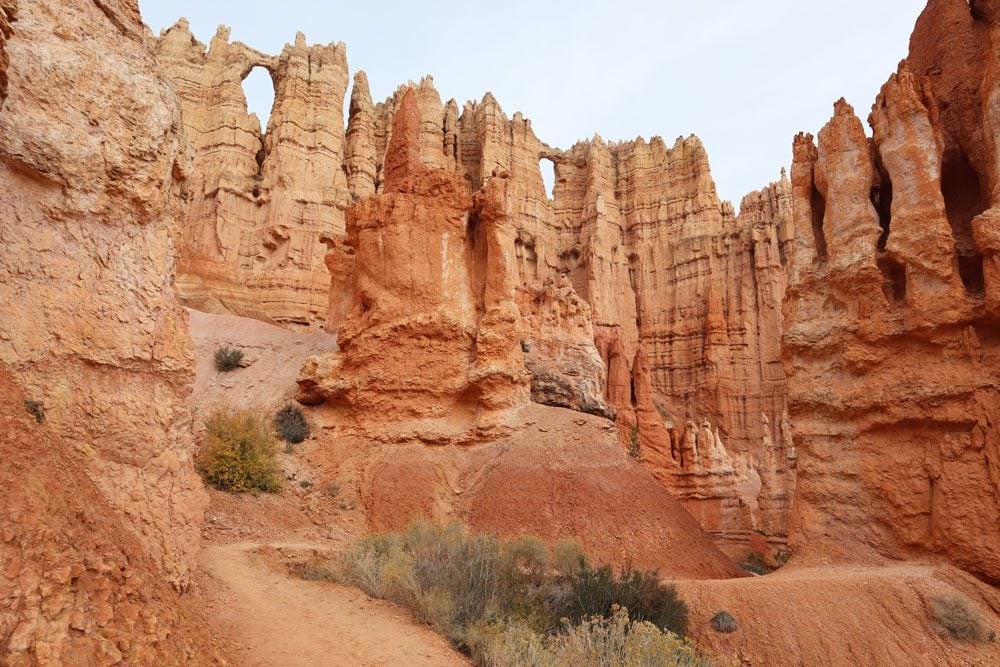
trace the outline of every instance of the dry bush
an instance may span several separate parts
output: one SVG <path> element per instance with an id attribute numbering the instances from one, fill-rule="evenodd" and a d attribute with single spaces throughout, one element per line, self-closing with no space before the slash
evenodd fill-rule
<path id="1" fill-rule="evenodd" d="M 282 476 L 276 457 L 279 448 L 277 439 L 270 425 L 250 410 L 236 411 L 217 410 L 208 418 L 198 458 L 198 467 L 206 481 L 222 490 L 233 492 L 259 491 L 276 493 L 281 487 Z"/>
<path id="2" fill-rule="evenodd" d="M 288 404 L 277 411 L 274 418 L 274 425 L 280 437 L 287 442 L 293 444 L 298 444 L 304 441 L 309 434 L 310 429 L 307 421 L 301 409 L 296 405 L 292 404 Z"/>
<path id="3" fill-rule="evenodd" d="M 543 635 L 516 621 L 476 629 L 474 659 L 478 664 L 490 667 L 505 667 L 509 665 L 529 665 L 537 667 L 707 667 L 720 664 L 718 660 L 700 651 L 691 643 L 650 623 L 630 620 L 626 610 L 616 606 L 609 617 L 591 617 L 577 624 L 566 623 L 560 632 Z"/>
<path id="4" fill-rule="evenodd" d="M 960 641 L 977 643 L 985 641 L 990 634 L 981 616 L 972 606 L 971 602 L 966 598 L 957 594 L 933 597 L 931 601 L 931 613 L 934 624 L 939 633 Z"/>
<path id="5" fill-rule="evenodd" d="M 525 535 L 505 543 L 492 535 L 472 534 L 460 523 L 443 525 L 417 520 L 402 531 L 372 535 L 356 542 L 331 566 L 311 565 L 304 575 L 319 576 L 359 587 L 373 597 L 384 598 L 410 608 L 418 619 L 427 623 L 482 665 L 702 665 L 699 653 L 668 629 L 683 630 L 687 610 L 672 587 L 661 583 L 655 573 L 623 568 L 617 573 L 609 567 L 592 568 L 579 545 L 569 540 L 556 543 L 552 556 L 539 538 Z M 630 620 L 626 604 L 636 610 Z"/>
<path id="6" fill-rule="evenodd" d="M 226 346 L 221 346 L 214 352 L 214 360 L 215 368 L 220 372 L 228 372 L 237 368 L 244 357 L 244 353 L 240 350 Z"/>

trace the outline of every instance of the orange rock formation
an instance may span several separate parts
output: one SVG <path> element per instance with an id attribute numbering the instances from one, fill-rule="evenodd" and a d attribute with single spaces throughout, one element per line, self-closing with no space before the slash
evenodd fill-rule
<path id="1" fill-rule="evenodd" d="M 360 199 L 388 190 L 387 150 L 395 132 L 393 120 L 408 90 L 413 91 L 419 116 L 415 154 L 424 165 L 463 177 L 473 193 L 491 182 L 493 173 L 504 173 L 510 233 L 501 243 L 511 262 L 534 400 L 610 416 L 595 347 L 585 332 L 591 327 L 615 329 L 622 342 L 630 384 L 635 355 L 641 348 L 650 386 L 664 413 L 649 411 L 637 438 L 649 452 L 657 448 L 655 432 L 673 427 L 683 441 L 684 424 L 710 422 L 728 456 L 760 466 L 767 442 L 779 450 L 774 460 L 787 461 L 790 452 L 780 348 L 783 263 L 791 233 L 791 200 L 787 179 L 746 197 L 739 218 L 716 194 L 704 148 L 697 138 L 679 139 L 671 149 L 660 138 L 610 144 L 597 137 L 561 152 L 542 143 L 519 112 L 509 119 L 491 94 L 460 109 L 453 99 L 444 104 L 429 77 L 402 87 L 385 102 L 373 103 L 364 71 L 355 74 L 345 131 L 339 112 L 348 81 L 343 47 L 307 47 L 301 38 L 276 59 L 229 41 L 223 28 L 206 53 L 182 20 L 157 40 L 161 61 L 180 88 L 186 125 L 195 151 L 195 192 L 182 245 L 177 293 L 190 305 L 338 332 L 351 302 L 350 274 L 357 259 L 344 242 L 344 210 Z M 784 462 L 773 470 L 753 519 L 735 493 L 729 469 L 694 476 L 688 499 L 712 503 L 710 527 L 722 539 L 745 545 L 750 528 L 764 529 L 782 543 L 793 476 Z M 239 83 L 255 65 L 271 71 L 278 94 L 266 134 L 248 113 Z M 304 152 L 301 164 L 275 159 L 285 125 L 296 130 L 295 145 L 327 147 Z M 557 182 L 550 198 L 539 170 L 542 159 L 554 162 Z M 649 456 L 646 463 L 667 483 L 667 469 L 677 465 Z M 303 58 L 320 70 L 307 83 L 295 78 Z M 632 404 L 612 405 L 631 424 Z M 322 264 L 323 244 L 327 244 L 326 264 L 333 276 L 332 290 Z M 622 445 L 628 444 L 630 427 L 622 427 Z M 296 203 L 277 209 L 279 200 Z"/>
<path id="2" fill-rule="evenodd" d="M 191 166 L 184 150 L 178 95 L 157 67 L 134 2 L 103 4 L 72 0 L 58 13 L 36 2 L 19 4 L 15 22 L 4 29 L 7 93 L 0 109 L 0 231 L 6 254 L 0 265 L 0 359 L 30 399 L 41 403 L 52 430 L 81 451 L 87 475 L 139 536 L 174 584 L 185 587 L 198 541 L 205 498 L 191 459 L 190 410 L 186 404 L 193 379 L 191 345 L 185 314 L 173 298 L 174 235 L 182 213 L 182 190 Z M 4 4 L 5 23 L 13 16 L 10 3 Z"/>
<path id="3" fill-rule="evenodd" d="M 788 374 L 790 410 L 799 462 L 791 543 L 798 545 L 825 536 L 865 542 L 894 557 L 936 554 L 993 582 L 1000 581 L 1000 350 L 998 338 L 1000 187 L 998 180 L 997 122 L 1000 117 L 1000 80 L 996 58 L 1000 42 L 1000 10 L 994 2 L 931 0 L 916 25 L 908 58 L 884 86 L 869 117 L 875 136 L 869 141 L 851 107 L 841 99 L 816 144 L 808 134 L 795 138 L 793 180 L 795 244 L 785 308 L 784 356 Z"/>
<path id="4" fill-rule="evenodd" d="M 333 249 L 331 262 L 350 261 L 348 288 L 352 297 L 337 338 L 342 351 L 309 361 L 300 380 L 300 399 L 311 404 L 326 401 L 347 409 L 344 415 L 371 435 L 384 433 L 396 441 L 413 437 L 425 442 L 463 440 L 503 431 L 516 408 L 528 402 L 529 375 L 524 367 L 512 269 L 506 249 L 513 240 L 505 175 L 498 175 L 472 198 L 464 181 L 452 171 L 426 167 L 418 155 L 420 124 L 415 93 L 404 95 L 394 120 L 394 131 L 385 158 L 385 180 L 382 194 L 369 196 L 348 211 L 346 249 Z"/>

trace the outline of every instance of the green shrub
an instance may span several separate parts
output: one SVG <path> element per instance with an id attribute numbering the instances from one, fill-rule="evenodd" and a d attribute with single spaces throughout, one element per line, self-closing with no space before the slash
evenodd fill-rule
<path id="1" fill-rule="evenodd" d="M 274 419 L 274 425 L 280 437 L 287 442 L 294 444 L 302 443 L 309 434 L 309 425 L 301 409 L 297 405 L 291 404 L 287 404 L 276 412 Z"/>
<path id="2" fill-rule="evenodd" d="M 244 353 L 240 350 L 226 346 L 222 346 L 217 348 L 214 354 L 214 358 L 215 368 L 220 372 L 228 372 L 233 370 L 239 366 L 244 357 Z"/>
<path id="3" fill-rule="evenodd" d="M 584 563 L 576 574 L 567 578 L 568 591 L 561 604 L 551 611 L 556 617 L 578 622 L 593 616 L 610 617 L 615 606 L 625 607 L 635 621 L 647 621 L 662 629 L 681 635 L 686 633 L 687 609 L 683 601 L 678 598 L 675 587 L 661 582 L 656 571 L 645 572 L 633 569 L 630 565 L 622 567 L 617 575 L 609 565 L 594 568 Z"/>
<path id="4" fill-rule="evenodd" d="M 217 411 L 208 418 L 198 459 L 199 468 L 206 481 L 220 489 L 233 492 L 257 491 L 274 492 L 280 489 L 282 476 L 276 458 L 278 442 L 270 425 L 250 410 L 232 412 L 226 411 Z"/>
<path id="5" fill-rule="evenodd" d="M 767 567 L 764 557 L 760 553 L 754 552 L 749 552 L 745 561 L 740 563 L 740 565 L 743 569 L 758 575 L 764 575 L 769 574 L 772 570 Z"/>
<path id="6" fill-rule="evenodd" d="M 965 642 L 982 642 L 988 639 L 990 634 L 980 615 L 971 605 L 970 601 L 961 595 L 935 596 L 931 601 L 931 613 L 935 626 L 940 634 Z"/>
<path id="7" fill-rule="evenodd" d="M 711 624 L 714 630 L 721 633 L 730 633 L 736 631 L 738 628 L 738 624 L 735 618 L 727 611 L 723 610 L 715 614 L 711 620 Z"/>

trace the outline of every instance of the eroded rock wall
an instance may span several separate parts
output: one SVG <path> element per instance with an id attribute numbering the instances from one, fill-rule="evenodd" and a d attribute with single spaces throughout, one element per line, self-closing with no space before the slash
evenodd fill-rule
<path id="1" fill-rule="evenodd" d="M 345 171 L 345 141 L 343 107 L 348 81 L 345 45 L 339 44 L 307 46 L 302 33 L 277 56 L 268 56 L 237 42 L 229 43 L 229 29 L 221 27 L 207 48 L 194 38 L 183 19 L 155 40 L 160 63 L 180 91 L 185 129 L 195 155 L 190 202 L 183 231 L 176 291 L 184 303 L 204 310 L 233 313 L 281 323 L 292 328 L 319 328 L 326 319 L 329 283 L 323 241 L 344 233 L 344 209 L 350 202 Z M 266 129 L 255 115 L 249 114 L 241 83 L 256 66 L 268 71 L 274 83 L 275 101 Z"/>
<path id="2" fill-rule="evenodd" d="M 795 244 L 785 304 L 784 350 L 799 466 L 793 518 L 793 545 L 824 537 L 862 541 L 894 556 L 937 554 L 993 582 L 1000 581 L 1000 365 L 1000 343 L 996 305 L 1000 296 L 997 253 L 1000 224 L 996 151 L 998 14 L 996 3 L 931 0 L 916 25 L 907 58 L 882 89 L 869 119 L 875 134 L 869 141 L 851 107 L 841 99 L 817 140 L 802 134 L 794 142 L 793 185 Z"/>
<path id="3" fill-rule="evenodd" d="M 87 476 L 87 454 L 56 433 L 52 410 L 41 424 L 24 406 L 25 397 L 16 386 L 5 369 L 0 366 L 0 430 L 0 481 L 4 488 L 0 530 L 0 658 L 5 665 L 220 664 L 207 635 L 198 627 L 183 597 L 165 582 L 143 539 L 136 536 L 121 514 Z"/>
<path id="4" fill-rule="evenodd" d="M 0 357 L 29 399 L 39 402 L 53 431 L 80 451 L 87 474 L 176 586 L 185 587 L 197 546 L 205 498 L 193 466 L 188 399 L 194 374 L 186 316 L 172 295 L 176 232 L 182 213 L 182 195 L 191 167 L 184 147 L 178 95 L 160 71 L 146 40 L 135 3 L 69 0 L 56 11 L 42 2 L 21 2 L 5 42 L 7 95 L 0 109 L 0 232 L 5 250 L 0 266 Z"/>
<path id="5" fill-rule="evenodd" d="M 529 374 L 525 369 L 515 294 L 515 276 L 507 247 L 514 241 L 506 174 L 498 174 L 472 197 L 463 179 L 450 170 L 429 167 L 420 160 L 421 125 L 416 92 L 408 90 L 394 114 L 394 130 L 386 152 L 382 193 L 365 198 L 348 211 L 346 243 L 330 250 L 331 265 L 349 264 L 333 274 L 344 277 L 351 295 L 337 336 L 341 352 L 309 360 L 300 379 L 300 401 L 317 404 L 324 402 L 343 412 L 344 421 L 371 437 L 398 442 L 412 440 L 433 444 L 493 438 L 509 430 L 517 410 L 528 402 Z"/>

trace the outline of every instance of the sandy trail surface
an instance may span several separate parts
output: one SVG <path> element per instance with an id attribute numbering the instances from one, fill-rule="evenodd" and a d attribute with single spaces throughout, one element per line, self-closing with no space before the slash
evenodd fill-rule
<path id="1" fill-rule="evenodd" d="M 229 657 L 235 665 L 257 666 L 420 665 L 469 665 L 467 661 L 429 628 L 415 622 L 406 610 L 385 602 L 371 599 L 359 590 L 330 583 L 304 581 L 270 567 L 254 553 L 261 545 L 256 542 L 206 546 L 201 553 L 201 568 L 219 583 L 215 588 L 214 621 L 234 640 Z M 276 547 L 309 548 L 307 544 L 283 544 Z"/>

